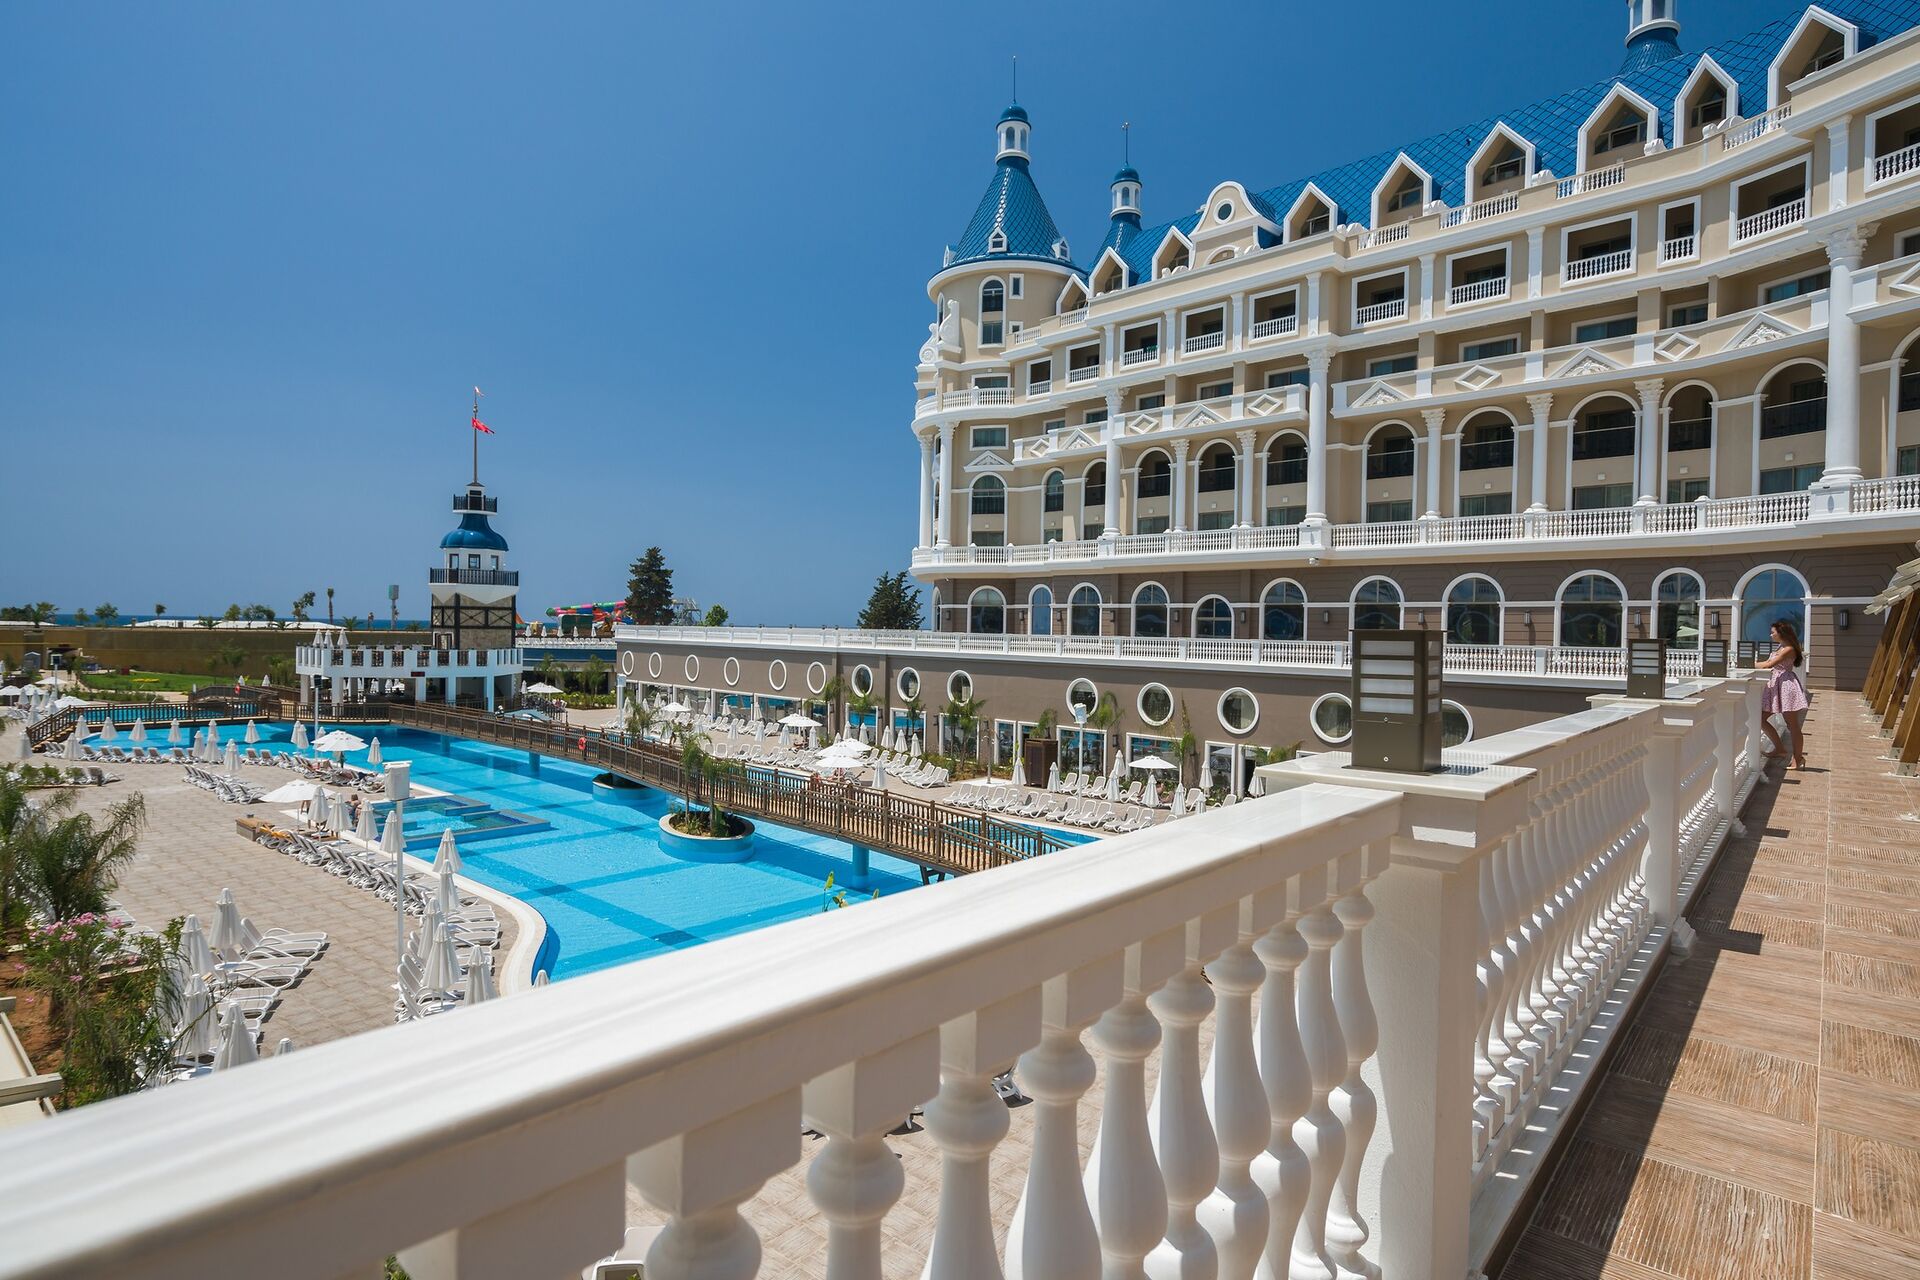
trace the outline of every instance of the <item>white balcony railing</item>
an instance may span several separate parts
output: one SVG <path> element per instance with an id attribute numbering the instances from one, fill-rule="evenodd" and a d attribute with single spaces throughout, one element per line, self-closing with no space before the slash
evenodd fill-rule
<path id="1" fill-rule="evenodd" d="M 1888 154 L 1875 157 L 1873 161 L 1873 181 L 1877 183 L 1890 181 L 1920 170 L 1920 143 L 1915 143 Z"/>
<path id="2" fill-rule="evenodd" d="M 1131 367 L 1156 362 L 1159 358 L 1159 350 L 1156 346 L 1125 351 L 1122 356 L 1121 363 L 1123 367 Z"/>
<path id="3" fill-rule="evenodd" d="M 1607 167 L 1578 174 L 1559 180 L 1557 187 L 1557 198 L 1564 199 L 1585 193 L 1609 189 L 1623 184 L 1625 180 L 1625 162 L 1621 161 Z"/>
<path id="4" fill-rule="evenodd" d="M 1083 321 L 1087 315 L 1088 309 L 1085 305 L 1065 310 L 1059 313 L 1059 320 L 1062 327 Z"/>
<path id="5" fill-rule="evenodd" d="M 1562 278 L 1564 283 L 1572 283 L 1628 271 L 1633 268 L 1633 251 L 1628 248 L 1587 258 L 1570 260 L 1563 267 Z"/>
<path id="6" fill-rule="evenodd" d="M 160 1280 L 267 1272 L 293 1280 L 376 1274 L 389 1253 L 417 1277 L 575 1276 L 622 1244 L 631 1186 L 665 1222 L 645 1257 L 647 1275 L 746 1279 L 767 1273 L 960 1280 L 998 1272 L 1006 1202 L 991 1194 L 989 1172 L 1025 1182 L 1015 1244 L 1032 1278 L 1139 1273 L 1150 1251 L 1176 1274 L 1211 1274 L 1218 1253 L 1279 1276 L 1301 1255 L 1317 1274 L 1473 1275 L 1540 1170 L 1527 1151 L 1552 1145 L 1636 994 L 1751 789 L 1759 742 L 1757 681 L 1689 683 L 1659 707 L 1622 700 L 1449 751 L 1454 770 L 1404 782 L 1325 755 L 1264 769 L 1264 799 L 650 958 L 419 1023 L 382 1029 L 9 1130 L 0 1144 L 0 1278 L 130 1274 Z M 907 1183 L 885 1134 L 920 1105 L 943 1164 L 937 1191 L 916 1183 L 914 1212 L 889 1216 Z M 794 1231 L 759 1239 L 785 1219 L 749 1201 L 772 1179 L 826 1224 L 822 1246 Z M 992 1078 L 1011 1063 L 1037 1101 L 1030 1139 L 1015 1145 Z M 1082 1175 L 1079 1105 L 1098 1079 L 1100 1138 Z"/>
<path id="7" fill-rule="evenodd" d="M 1068 384 L 1076 384 L 1088 381 L 1098 377 L 1100 373 L 1099 365 L 1089 365 L 1070 370 L 1067 378 Z"/>
<path id="8" fill-rule="evenodd" d="M 1449 306 L 1458 306 L 1474 303 L 1502 299 L 1508 296 L 1510 279 L 1503 275 L 1497 278 L 1456 285 L 1449 290 L 1448 301 Z"/>
<path id="9" fill-rule="evenodd" d="M 1188 355 L 1223 349 L 1226 337 L 1224 330 L 1215 332 L 1188 336 L 1182 341 L 1182 353 Z"/>
<path id="10" fill-rule="evenodd" d="M 1359 248 L 1364 250 L 1404 241 L 1410 236 L 1411 224 L 1404 222 L 1385 226 L 1369 229 L 1361 236 Z"/>
<path id="11" fill-rule="evenodd" d="M 1660 252 L 1660 262 L 1665 263 L 1688 260 L 1696 256 L 1698 251 L 1697 237 L 1691 233 L 1666 239 L 1662 242 Z"/>
<path id="12" fill-rule="evenodd" d="M 1809 209 L 1807 198 L 1803 197 L 1740 219 L 1735 224 L 1735 243 L 1744 242 L 1798 225 L 1806 219 Z"/>
<path id="13" fill-rule="evenodd" d="M 1258 340 L 1291 335 L 1298 331 L 1298 318 L 1297 313 L 1257 322 L 1251 328 L 1251 339 Z"/>
<path id="14" fill-rule="evenodd" d="M 1028 396 L 1033 397 L 1045 395 L 1051 392 L 1052 383 L 1050 379 L 1044 379 L 1030 383 L 1028 390 Z"/>
<path id="15" fill-rule="evenodd" d="M 1407 300 L 1402 297 L 1383 302 L 1361 307 L 1355 313 L 1356 324 L 1362 326 L 1405 317 L 1407 313 Z"/>
<path id="16" fill-rule="evenodd" d="M 1469 206 L 1447 210 L 1442 220 L 1443 227 L 1454 227 L 1462 224 L 1481 221 L 1515 211 L 1519 205 L 1519 192 L 1510 192 L 1478 201 Z"/>
<path id="17" fill-rule="evenodd" d="M 1723 152 L 1734 150 L 1780 128 L 1791 113 L 1791 103 L 1773 108 L 1764 114 L 1728 130 L 1721 135 Z"/>

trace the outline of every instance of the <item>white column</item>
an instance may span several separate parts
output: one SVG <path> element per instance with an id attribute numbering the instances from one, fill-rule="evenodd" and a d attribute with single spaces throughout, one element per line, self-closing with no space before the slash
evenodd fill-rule
<path id="1" fill-rule="evenodd" d="M 1111 324 L 1102 327 L 1102 343 L 1103 377 L 1111 377 L 1116 371 L 1119 359 L 1117 326 Z"/>
<path id="2" fill-rule="evenodd" d="M 1724 682 L 1716 705 L 1715 744 L 1716 757 L 1713 789 L 1716 811 L 1732 825 L 1734 835 L 1741 834 L 1744 829 L 1738 818 L 1738 785 L 1737 762 L 1742 740 L 1743 687 L 1737 682 Z"/>
<path id="3" fill-rule="evenodd" d="M 1242 931 L 1236 944 L 1205 967 L 1216 999 L 1215 1035 L 1205 1088 L 1220 1159 L 1214 1189 L 1198 1210 L 1199 1222 L 1215 1242 L 1219 1280 L 1252 1280 L 1268 1238 L 1270 1217 L 1267 1195 L 1252 1177 L 1252 1164 L 1267 1151 L 1272 1117 L 1260 1077 L 1253 1040 L 1252 1000 L 1267 973 L 1255 953 L 1251 903 L 1242 903 Z"/>
<path id="4" fill-rule="evenodd" d="M 1538 300 L 1542 295 L 1544 243 L 1545 228 L 1535 227 L 1528 230 L 1528 298 Z"/>
<path id="5" fill-rule="evenodd" d="M 1330 389 L 1328 376 L 1332 358 L 1332 349 L 1323 347 L 1307 351 L 1310 379 L 1308 390 L 1308 465 L 1305 524 L 1327 524 L 1328 413 Z"/>
<path id="6" fill-rule="evenodd" d="M 1637 483 L 1639 494 L 1637 505 L 1643 506 L 1657 504 L 1661 499 L 1657 492 L 1660 458 L 1665 445 L 1661 430 L 1661 395 L 1664 385 L 1663 378 L 1637 380 L 1634 385 L 1640 399 L 1638 414 L 1637 451 L 1638 472 Z"/>
<path id="7" fill-rule="evenodd" d="M 938 495 L 939 513 L 937 539 L 936 545 L 943 548 L 951 545 L 951 532 L 954 522 L 954 502 L 952 486 L 955 427 L 952 423 L 944 423 L 939 426 L 939 474 Z"/>
<path id="8" fill-rule="evenodd" d="M 1261 449 L 1254 456 L 1255 471 L 1251 481 L 1253 498 L 1252 510 L 1249 515 L 1249 525 L 1256 527 L 1264 526 L 1267 503 L 1266 498 L 1266 475 L 1269 452 Z"/>
<path id="9" fill-rule="evenodd" d="M 756 1193 L 769 1177 L 799 1161 L 801 1125 L 800 1091 L 796 1089 L 761 1102 L 698 1130 L 669 1139 L 629 1158 L 627 1177 L 651 1205 L 668 1215 L 668 1222 L 648 1250 L 644 1269 L 650 1280 L 751 1280 L 758 1272 L 762 1250 L 755 1230 L 739 1215 L 738 1206 Z"/>
<path id="10" fill-rule="evenodd" d="M 1246 299 L 1245 294 L 1235 293 L 1231 299 L 1229 349 L 1238 351 L 1244 346 L 1245 328 L 1243 321 Z"/>
<path id="11" fill-rule="evenodd" d="M 933 546 L 934 441 L 931 434 L 920 436 L 919 513 L 919 532 L 917 545 L 923 547 Z"/>
<path id="12" fill-rule="evenodd" d="M 1188 497 L 1189 481 L 1188 458 L 1190 443 L 1187 439 L 1173 441 L 1173 458 L 1171 475 L 1172 487 L 1172 513 L 1171 528 L 1177 532 L 1184 532 L 1188 527 Z"/>
<path id="13" fill-rule="evenodd" d="M 1829 212 L 1845 208 L 1849 202 L 1848 185 L 1850 173 L 1850 129 L 1852 117 L 1846 116 L 1827 123 L 1829 158 L 1829 175 L 1827 187 L 1827 207 Z"/>
<path id="14" fill-rule="evenodd" d="M 1553 400 L 1552 394 L 1534 394 L 1526 398 L 1533 417 L 1531 431 L 1532 450 L 1531 469 L 1531 489 L 1527 511 L 1543 512 L 1548 509 L 1546 501 L 1550 447 L 1550 416 Z"/>
<path id="15" fill-rule="evenodd" d="M 1324 326 L 1322 311 L 1322 282 L 1323 272 L 1316 271 L 1309 273 L 1307 284 L 1307 315 L 1306 332 L 1307 336 L 1317 336 L 1323 332 Z"/>
<path id="16" fill-rule="evenodd" d="M 1818 484 L 1822 487 L 1846 486 L 1862 477 L 1860 439 L 1860 340 L 1857 322 L 1852 316 L 1854 273 L 1860 269 L 1864 247 L 1876 226 L 1867 224 L 1835 232 L 1825 240 L 1831 268 L 1828 308 L 1827 420 L 1824 472 Z"/>
<path id="17" fill-rule="evenodd" d="M 1430 409 L 1421 411 L 1427 429 L 1425 478 L 1426 502 L 1425 518 L 1438 518 L 1440 514 L 1442 483 L 1442 471 L 1441 467 L 1445 411 L 1440 409 Z"/>
<path id="18" fill-rule="evenodd" d="M 1687 726 L 1656 720 L 1644 738 L 1645 752 L 1642 762 L 1648 799 L 1646 815 L 1647 837 L 1641 868 L 1644 890 L 1656 923 L 1670 926 L 1674 923 L 1679 871 L 1678 828 L 1678 794 L 1682 780 L 1678 775 L 1678 752 L 1681 734 Z"/>
<path id="19" fill-rule="evenodd" d="M 1236 523 L 1241 528 L 1250 527 L 1259 523 L 1254 514 L 1254 472 L 1256 461 L 1254 446 L 1256 433 L 1251 430 L 1243 430 L 1236 433 L 1236 438 L 1239 445 L 1237 484 L 1237 501 L 1238 509 Z"/>
<path id="20" fill-rule="evenodd" d="M 1123 533 L 1122 522 L 1124 517 L 1122 501 L 1124 484 L 1120 443 L 1120 425 L 1111 415 L 1106 425 L 1105 451 L 1106 489 L 1103 536 L 1113 537 Z"/>
<path id="21" fill-rule="evenodd" d="M 1420 262 L 1421 319 L 1432 319 L 1435 311 L 1436 265 L 1436 254 L 1423 254 Z"/>
<path id="22" fill-rule="evenodd" d="M 622 1165 L 618 1163 L 595 1170 L 529 1200 L 508 1206 L 399 1252 L 399 1261 L 409 1275 L 428 1280 L 508 1280 L 531 1275 L 573 1274 L 575 1268 L 586 1267 L 617 1245 L 623 1233 L 626 1200 Z M 363 1277 L 371 1273 L 364 1269 L 350 1274 Z"/>
<path id="23" fill-rule="evenodd" d="M 927 1129 L 942 1152 L 941 1190 L 934 1237 L 922 1280 L 1000 1280 L 1002 1273 L 996 1249 L 988 1174 L 991 1154 L 1010 1129 L 1007 1109 L 992 1086 L 992 1078 L 1039 1037 L 1039 991 L 1035 989 L 948 1023 L 941 1030 L 941 1081 L 939 1094 L 924 1109 Z"/>
<path id="24" fill-rule="evenodd" d="M 935 1088 L 939 1069 L 939 1034 L 927 1031 L 873 1057 L 851 1063 L 807 1083 L 803 1090 L 803 1114 L 807 1123 L 828 1138 L 809 1166 L 806 1180 L 809 1194 L 828 1225 L 826 1276 L 829 1280 L 882 1280 L 882 1221 L 904 1189 L 904 1171 L 883 1136 Z"/>

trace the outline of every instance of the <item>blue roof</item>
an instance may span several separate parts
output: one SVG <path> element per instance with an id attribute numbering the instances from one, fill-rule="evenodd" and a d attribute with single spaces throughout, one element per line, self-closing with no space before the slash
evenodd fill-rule
<path id="1" fill-rule="evenodd" d="M 986 259 L 1020 258 L 1039 259 L 1070 267 L 1073 263 L 1055 254 L 1054 246 L 1063 239 L 1030 174 L 1026 159 L 1009 155 L 997 161 L 995 173 L 957 245 L 951 250 L 948 265 Z M 989 249 L 990 237 L 997 228 L 1007 237 L 1004 249 Z"/>
<path id="2" fill-rule="evenodd" d="M 1111 181 L 1110 185 L 1126 182 L 1133 182 L 1137 183 L 1141 181 L 1139 173 L 1132 166 L 1128 165 L 1120 169 Z"/>
<path id="3" fill-rule="evenodd" d="M 1000 122 L 1013 121 L 1028 122 L 1029 118 L 1027 112 L 1015 102 L 1003 111 L 1000 117 Z"/>
<path id="4" fill-rule="evenodd" d="M 1731 39 L 1696 53 L 1682 53 L 1672 41 L 1655 38 L 1672 32 L 1648 32 L 1637 39 L 1621 72 L 1550 99 L 1519 107 L 1330 169 L 1250 193 L 1254 206 L 1268 219 L 1280 223 L 1310 181 L 1335 203 L 1334 222 L 1370 225 L 1372 193 L 1402 151 L 1432 177 L 1434 200 L 1461 205 L 1465 165 L 1499 122 L 1535 145 L 1536 167 L 1565 177 L 1577 169 L 1577 132 L 1616 83 L 1626 86 L 1658 107 L 1660 138 L 1671 145 L 1673 98 L 1703 57 L 1708 56 L 1739 84 L 1740 114 L 1751 118 L 1767 108 L 1769 66 L 1810 4 L 1802 2 L 1783 7 L 1782 15 L 1751 34 Z M 1920 0 L 1822 0 L 1820 8 L 1859 27 L 1861 49 L 1920 25 Z M 1201 215 L 1194 213 L 1123 238 L 1122 251 L 1135 281 L 1151 280 L 1151 256 L 1173 226 L 1190 236 Z"/>
<path id="5" fill-rule="evenodd" d="M 459 527 L 444 536 L 440 543 L 441 549 L 486 550 L 504 552 L 509 549 L 506 540 L 492 528 L 487 515 L 479 512 L 470 512 L 462 515 Z"/>

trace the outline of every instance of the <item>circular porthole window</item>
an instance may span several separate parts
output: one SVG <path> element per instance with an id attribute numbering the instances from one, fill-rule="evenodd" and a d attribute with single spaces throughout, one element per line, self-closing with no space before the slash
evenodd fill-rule
<path id="1" fill-rule="evenodd" d="M 1174 704 L 1169 690 L 1162 684 L 1154 683 L 1143 686 L 1138 699 L 1138 711 L 1143 721 L 1152 726 L 1161 726 L 1166 724 L 1172 716 Z"/>
<path id="2" fill-rule="evenodd" d="M 650 677 L 656 678 L 660 677 L 663 667 L 662 655 L 656 651 L 651 653 L 648 658 L 648 670 Z"/>
<path id="3" fill-rule="evenodd" d="M 863 664 L 855 667 L 851 676 L 850 687 L 854 693 L 863 697 L 871 694 L 873 687 L 873 673 L 869 667 Z"/>
<path id="4" fill-rule="evenodd" d="M 954 671 L 947 682 L 948 697 L 955 702 L 965 702 L 971 699 L 973 688 L 970 675 L 963 671 Z"/>
<path id="5" fill-rule="evenodd" d="M 896 680 L 896 686 L 899 697 L 904 701 L 909 701 L 918 697 L 920 690 L 920 678 L 916 670 L 910 667 L 901 669 Z"/>
<path id="6" fill-rule="evenodd" d="M 776 691 L 784 689 L 787 678 L 787 668 L 784 661 L 776 659 L 770 663 L 768 671 L 768 681 L 771 687 Z"/>
<path id="7" fill-rule="evenodd" d="M 726 683 L 730 686 L 735 686 L 739 683 L 740 667 L 737 658 L 729 656 L 723 664 L 723 675 Z"/>
<path id="8" fill-rule="evenodd" d="M 1470 713 L 1460 704 L 1451 700 L 1442 700 L 1443 747 L 1451 747 L 1461 745 L 1473 740 L 1474 726 Z"/>
<path id="9" fill-rule="evenodd" d="M 807 671 L 807 681 L 810 692 L 818 694 L 825 688 L 827 679 L 827 671 L 824 664 L 816 661 L 810 664 Z"/>
<path id="10" fill-rule="evenodd" d="M 1089 716 L 1098 705 L 1098 690 L 1090 680 L 1081 678 L 1071 681 L 1067 689 L 1066 703 L 1070 712 L 1083 711 Z"/>
<path id="11" fill-rule="evenodd" d="M 1325 743 L 1336 744 L 1348 741 L 1352 732 L 1352 704 L 1346 695 L 1338 693 L 1329 693 L 1323 695 L 1314 702 L 1310 711 L 1310 721 L 1315 732 Z"/>
<path id="12" fill-rule="evenodd" d="M 1243 689 L 1236 688 L 1229 690 L 1221 696 L 1217 709 L 1220 722 L 1228 731 L 1237 735 L 1243 735 L 1251 731 L 1258 722 L 1259 710 L 1257 702 L 1251 693 Z"/>
<path id="13" fill-rule="evenodd" d="M 700 667 L 699 658 L 695 655 L 688 655 L 685 660 L 684 665 L 685 678 L 690 682 L 697 678 Z"/>
<path id="14" fill-rule="evenodd" d="M 634 651 L 626 651 L 621 653 L 619 661 L 619 668 L 622 675 L 629 677 L 633 676 L 637 667 Z"/>
<path id="15" fill-rule="evenodd" d="M 1234 207 L 1231 202 L 1223 202 L 1216 209 L 1217 220 L 1221 222 L 1227 222 L 1233 217 Z"/>

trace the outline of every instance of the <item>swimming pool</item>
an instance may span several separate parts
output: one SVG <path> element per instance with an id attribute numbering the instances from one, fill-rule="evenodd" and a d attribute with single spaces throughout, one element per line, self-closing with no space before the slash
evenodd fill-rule
<path id="1" fill-rule="evenodd" d="M 625 793 L 618 804 L 595 798 L 591 782 L 598 771 L 587 765 L 395 726 L 341 725 L 364 739 L 378 735 L 384 760 L 411 760 L 413 782 L 546 826 L 460 842 L 464 875 L 520 899 L 541 913 L 550 929 L 547 968 L 556 980 L 827 910 L 827 876 L 844 886 L 852 869 L 850 844 L 758 820 L 751 859 L 736 864 L 686 861 L 662 849 L 657 821 L 679 801 L 651 788 Z M 430 834 L 424 856 L 451 820 L 460 838 L 459 804 L 415 803 L 405 813 L 409 845 Z M 921 886 L 918 867 L 910 862 L 876 852 L 871 855 L 868 893 L 890 894 Z M 287 746 L 290 725 L 259 723 L 262 745 Z M 222 740 L 238 737 L 244 728 L 227 725 Z M 354 753 L 347 762 L 364 764 L 364 753 Z"/>

